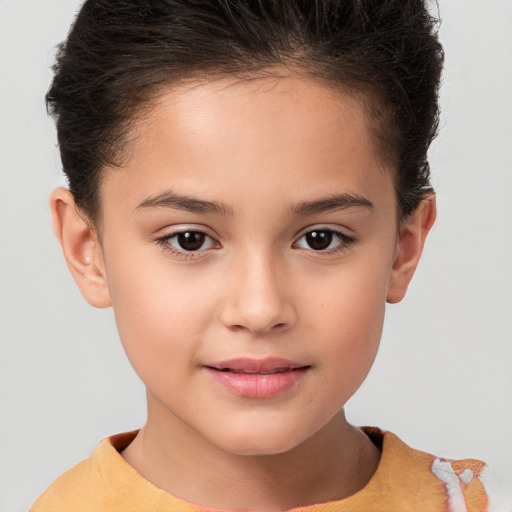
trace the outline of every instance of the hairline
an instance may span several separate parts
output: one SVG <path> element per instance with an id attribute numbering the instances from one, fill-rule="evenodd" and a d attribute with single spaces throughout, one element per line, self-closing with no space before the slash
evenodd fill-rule
<path id="1" fill-rule="evenodd" d="M 383 172 L 391 173 L 397 206 L 397 225 L 401 223 L 402 217 L 398 195 L 399 171 L 397 167 L 397 156 L 389 153 L 382 142 L 382 132 L 384 127 L 390 124 L 389 115 L 389 106 L 376 86 L 363 81 L 346 81 L 331 79 L 293 61 L 289 64 L 276 63 L 255 69 L 241 69 L 237 71 L 227 71 L 217 68 L 198 70 L 154 84 L 146 88 L 146 97 L 130 110 L 131 116 L 119 123 L 118 146 L 114 151 L 111 165 L 105 165 L 99 169 L 97 185 L 97 205 L 92 216 L 79 207 L 81 214 L 87 218 L 90 225 L 95 228 L 99 237 L 101 232 L 102 212 L 102 183 L 106 172 L 118 172 L 130 158 L 131 151 L 135 150 L 140 139 L 137 132 L 150 117 L 152 112 L 160 105 L 160 100 L 172 90 L 178 93 L 181 88 L 187 89 L 228 79 L 231 85 L 253 82 L 258 80 L 296 78 L 313 81 L 336 94 L 344 95 L 363 109 L 372 144 Z M 283 70 L 289 71 L 283 74 Z"/>

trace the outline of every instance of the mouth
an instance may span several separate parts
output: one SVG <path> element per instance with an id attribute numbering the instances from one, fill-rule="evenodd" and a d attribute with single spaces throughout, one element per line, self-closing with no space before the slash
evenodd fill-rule
<path id="1" fill-rule="evenodd" d="M 247 358 L 239 358 L 203 366 L 215 381 L 237 395 L 253 398 L 269 398 L 280 394 L 293 387 L 301 381 L 312 366 L 278 358 L 255 359 Z"/>
<path id="2" fill-rule="evenodd" d="M 231 372 L 241 374 L 245 374 L 252 375 L 250 374 L 267 375 L 276 374 L 298 369 L 299 368 L 285 367 L 279 367 L 268 370 L 254 370 L 256 371 L 242 369 L 224 368 L 220 368 L 212 367 L 212 369 L 223 372 Z"/>

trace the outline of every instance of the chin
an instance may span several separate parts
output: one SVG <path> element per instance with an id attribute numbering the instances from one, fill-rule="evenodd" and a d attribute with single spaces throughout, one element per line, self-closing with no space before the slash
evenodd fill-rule
<path id="1" fill-rule="evenodd" d="M 309 436 L 285 429 L 260 429 L 256 432 L 251 429 L 240 432 L 230 430 L 228 438 L 216 443 L 218 447 L 226 451 L 235 455 L 248 456 L 278 455 L 292 450 L 306 440 Z"/>

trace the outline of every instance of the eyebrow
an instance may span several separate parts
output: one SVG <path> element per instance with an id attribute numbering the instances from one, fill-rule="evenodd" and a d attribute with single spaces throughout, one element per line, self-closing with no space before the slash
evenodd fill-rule
<path id="1" fill-rule="evenodd" d="M 318 200 L 300 202 L 291 208 L 291 212 L 294 216 L 309 215 L 331 211 L 342 210 L 354 207 L 360 207 L 369 209 L 373 209 L 374 207 L 373 203 L 363 196 L 355 194 L 344 194 L 346 193 L 329 196 Z"/>
<path id="2" fill-rule="evenodd" d="M 233 215 L 233 209 L 226 204 L 213 201 L 208 201 L 181 195 L 171 191 L 167 191 L 155 196 L 151 196 L 147 198 L 137 206 L 136 210 L 148 208 L 154 208 L 163 207 L 179 209 L 194 213 L 209 213 L 221 215 Z"/>
<path id="3" fill-rule="evenodd" d="M 135 210 L 150 208 L 155 208 L 164 207 L 184 210 L 193 213 L 207 213 L 228 216 L 233 216 L 233 209 L 229 206 L 220 202 L 203 200 L 184 195 L 178 194 L 172 191 L 166 191 L 160 194 L 146 198 L 137 206 Z M 373 203 L 361 195 L 344 193 L 330 196 L 316 200 L 299 202 L 291 207 L 290 211 L 293 216 L 304 216 L 331 211 L 342 210 L 354 207 L 360 207 L 370 209 L 374 207 Z"/>

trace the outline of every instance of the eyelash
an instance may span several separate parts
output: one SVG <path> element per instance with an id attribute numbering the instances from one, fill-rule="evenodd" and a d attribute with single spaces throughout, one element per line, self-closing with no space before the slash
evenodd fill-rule
<path id="1" fill-rule="evenodd" d="M 202 256 L 205 251 L 209 251 L 210 249 L 197 250 L 195 251 L 180 250 L 174 247 L 170 244 L 170 240 L 182 234 L 189 233 L 193 233 L 203 235 L 213 241 L 213 245 L 218 247 L 220 244 L 209 234 L 199 229 L 186 229 L 177 231 L 159 238 L 155 242 L 161 246 L 162 250 L 184 260 L 188 260 Z"/>
<path id="2" fill-rule="evenodd" d="M 207 233 L 199 229 L 188 229 L 179 231 L 166 235 L 155 240 L 156 243 L 161 246 L 162 250 L 180 258 L 184 260 L 188 260 L 201 257 L 205 251 L 210 251 L 211 248 L 199 250 L 192 250 L 190 251 L 177 249 L 168 242 L 172 239 L 182 234 L 189 233 L 193 233 L 203 235 L 213 241 L 214 248 L 221 246 L 217 240 Z M 355 238 L 333 228 L 323 228 L 319 228 L 311 229 L 303 234 L 293 243 L 292 247 L 297 248 L 298 241 L 314 232 L 320 232 L 329 233 L 339 238 L 340 242 L 336 247 L 326 250 L 305 249 L 315 254 L 328 255 L 338 254 L 347 251 L 350 245 L 356 241 Z"/>
<path id="3" fill-rule="evenodd" d="M 296 247 L 298 243 L 301 239 L 314 232 L 318 232 L 329 233 L 339 238 L 339 243 L 334 247 L 330 249 L 322 250 L 315 250 L 311 248 L 308 250 L 315 254 L 326 255 L 340 254 L 348 250 L 351 244 L 355 243 L 355 237 L 350 236 L 346 234 L 341 231 L 331 228 L 324 228 L 321 227 L 317 228 L 311 229 L 301 235 L 295 243 L 294 241 L 293 247 Z"/>

